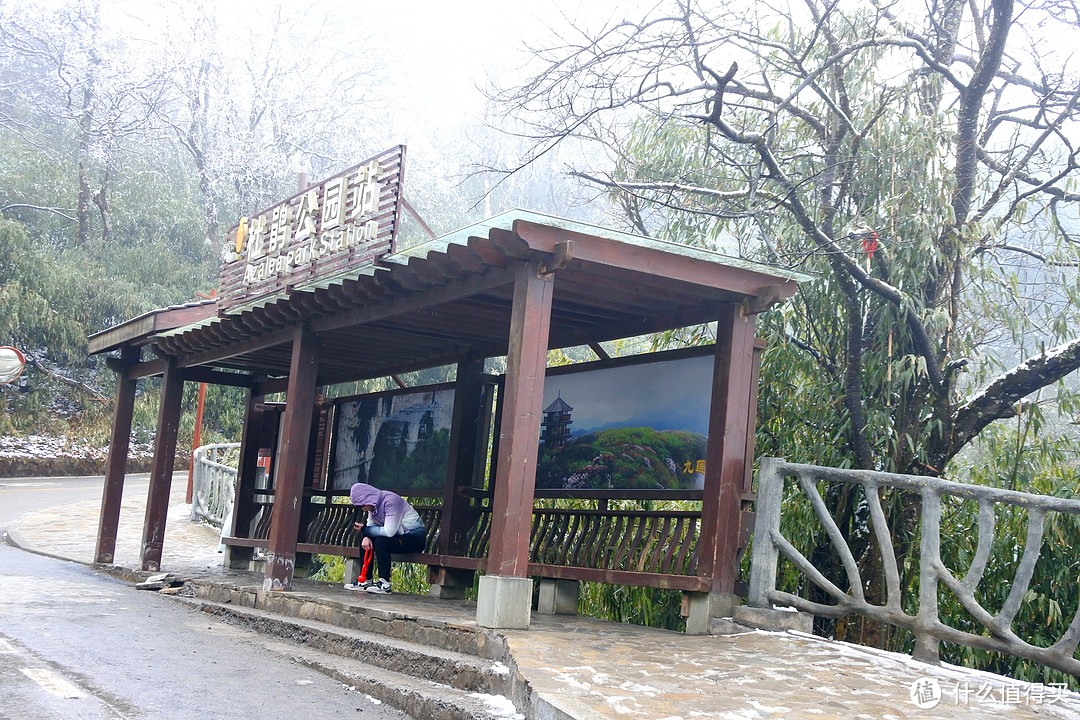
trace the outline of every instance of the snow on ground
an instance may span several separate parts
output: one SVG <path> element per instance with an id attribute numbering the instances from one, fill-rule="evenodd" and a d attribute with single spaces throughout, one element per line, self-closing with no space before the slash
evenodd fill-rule
<path id="1" fill-rule="evenodd" d="M 31 435 L 26 437 L 0 436 L 0 457 L 37 458 L 56 458 L 65 457 L 72 458 L 105 459 L 108 447 L 95 448 L 78 439 L 38 435 Z M 131 443 L 129 449 L 129 457 L 152 456 L 152 446 L 147 443 Z"/>
<path id="2" fill-rule="evenodd" d="M 107 446 L 95 447 L 81 440 L 55 436 L 35 435 L 20 437 L 6 435 L 0 437 L 0 477 L 98 475 L 103 474 L 108 452 Z M 132 442 L 129 446 L 127 470 L 131 473 L 147 472 L 152 462 L 153 450 L 150 444 Z M 188 467 L 182 457 L 177 457 L 177 470 Z"/>

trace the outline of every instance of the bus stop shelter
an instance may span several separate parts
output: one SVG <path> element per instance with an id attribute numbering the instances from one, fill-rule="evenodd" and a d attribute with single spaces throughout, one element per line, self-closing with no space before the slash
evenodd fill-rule
<path id="1" fill-rule="evenodd" d="M 446 483 L 436 517 L 439 530 L 423 558 L 436 589 L 461 584 L 461 573 L 480 572 L 476 621 L 486 627 L 528 627 L 533 593 L 529 572 L 548 567 L 529 555 L 535 548 L 534 487 L 548 350 L 588 345 L 604 358 L 601 343 L 705 323 L 716 323 L 712 381 L 708 439 L 700 517 L 695 520 L 688 575 L 669 572 L 657 584 L 685 591 L 696 628 L 710 616 L 728 614 L 735 600 L 738 552 L 746 543 L 741 517 L 749 506 L 758 357 L 754 334 L 755 315 L 793 294 L 803 276 L 719 254 L 517 209 L 401 251 L 389 244 L 370 257 L 319 264 L 316 257 L 291 277 L 272 276 L 272 259 L 247 266 L 249 284 L 264 283 L 258 291 L 228 292 L 238 276 L 223 270 L 224 291 L 220 298 L 150 312 L 90 337 L 89 353 L 110 353 L 109 364 L 118 374 L 116 406 L 97 541 L 96 561 L 112 562 L 137 380 L 159 375 L 161 398 L 141 552 L 141 569 L 159 570 L 184 382 L 204 382 L 247 388 L 247 405 L 232 535 L 234 561 L 248 561 L 255 546 L 265 550 L 264 589 L 290 591 L 299 558 L 335 543 L 355 546 L 355 538 L 313 543 L 303 507 L 317 469 L 325 466 L 325 428 L 320 428 L 321 387 L 448 365 L 456 365 L 454 417 Z M 275 412 L 274 506 L 261 537 L 252 537 L 255 483 L 266 396 L 284 392 L 284 405 Z M 476 390 L 491 379 L 483 363 L 505 356 L 505 371 L 498 379 L 499 409 L 486 486 L 470 496 L 490 442 Z M 384 185 L 384 195 L 371 201 L 366 235 L 335 235 L 349 253 L 398 221 Z M 556 577 L 624 582 L 637 576 L 631 571 L 608 568 L 550 568 Z M 477 546 L 466 530 L 475 526 L 481 504 L 486 520 L 484 544 Z M 324 183 L 309 199 L 322 204 L 324 224 L 333 187 Z M 303 196 L 293 202 L 292 233 L 303 232 Z M 362 203 L 355 176 L 339 187 L 352 204 Z M 304 247 L 315 248 L 313 234 Z"/>

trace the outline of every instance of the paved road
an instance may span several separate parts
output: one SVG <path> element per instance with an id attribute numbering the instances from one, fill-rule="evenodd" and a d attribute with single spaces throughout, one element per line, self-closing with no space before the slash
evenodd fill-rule
<path id="1" fill-rule="evenodd" d="M 94 559 L 95 543 L 103 483 L 103 477 L 70 478 L 0 478 L 0 528 L 19 533 L 30 547 L 44 549 L 57 556 L 89 563 Z M 162 559 L 162 569 L 169 571 L 220 571 L 222 558 L 218 551 L 218 532 L 208 526 L 190 522 L 190 506 L 184 504 L 187 472 L 179 472 L 174 475 Z M 148 483 L 148 474 L 127 476 L 121 504 L 114 563 L 138 569 Z"/>
<path id="2" fill-rule="evenodd" d="M 51 478 L 0 478 L 0 533 L 22 515 L 58 505 L 101 500 L 103 477 L 55 477 Z M 137 493 L 145 496 L 148 483 L 148 474 L 128 476 L 125 485 L 125 493 Z"/>
<path id="3" fill-rule="evenodd" d="M 261 636 L 236 629 L 153 592 L 137 591 L 130 584 L 96 573 L 84 565 L 31 554 L 0 543 L 0 720 L 179 718 L 248 718 L 344 717 L 368 720 L 402 720 L 405 716 L 270 649 Z M 16 511 L 53 508 L 67 500 L 83 503 L 100 497 L 101 479 L 47 480 L 5 480 L 0 480 L 0 528 L 14 523 Z"/>

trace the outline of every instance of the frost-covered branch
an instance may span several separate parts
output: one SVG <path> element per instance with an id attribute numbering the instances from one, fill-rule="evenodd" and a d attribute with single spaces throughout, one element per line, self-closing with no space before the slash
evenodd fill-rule
<path id="1" fill-rule="evenodd" d="M 1009 370 L 990 382 L 988 386 L 957 409 L 952 444 L 955 453 L 994 420 L 1014 416 L 1016 404 L 1024 397 L 1063 378 L 1070 373 L 1080 368 L 1080 337 L 1029 359 Z"/>
<path id="2" fill-rule="evenodd" d="M 71 210 L 66 211 L 59 208 L 40 206 L 30 204 L 14 203 L 0 208 L 0 212 L 4 212 L 15 209 L 29 209 L 39 211 L 54 213 L 72 222 L 77 222 L 76 218 L 68 214 Z"/>

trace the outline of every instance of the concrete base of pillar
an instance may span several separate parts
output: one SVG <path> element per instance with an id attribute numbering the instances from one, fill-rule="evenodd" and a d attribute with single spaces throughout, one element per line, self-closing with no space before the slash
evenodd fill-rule
<path id="1" fill-rule="evenodd" d="M 531 621 L 532 581 L 526 577 L 520 577 L 485 575 L 479 579 L 476 620 L 478 626 L 496 629 L 528 629 Z"/>
<path id="2" fill-rule="evenodd" d="M 471 570 L 428 566 L 429 596 L 440 599 L 451 600 L 463 600 L 467 590 L 471 590 L 475 583 L 475 572 Z"/>
<path id="3" fill-rule="evenodd" d="M 772 631 L 784 631 L 793 630 L 812 634 L 814 615 L 808 613 L 746 606 L 741 606 L 735 609 L 733 620 L 742 625 Z"/>
<path id="4" fill-rule="evenodd" d="M 254 559 L 254 549 L 252 548 L 225 545 L 223 552 L 223 566 L 228 569 L 248 571 L 255 571 L 262 568 L 255 568 L 256 562 Z"/>
<path id="5" fill-rule="evenodd" d="M 731 617 L 735 608 L 739 606 L 741 600 L 737 595 L 725 593 L 685 592 L 683 596 L 683 613 L 686 617 L 686 635 L 704 635 L 709 633 L 709 626 L 711 618 L 724 617 Z"/>
<path id="6" fill-rule="evenodd" d="M 433 598 L 445 600 L 464 600 L 466 588 L 461 586 L 445 585 L 436 583 L 429 585 L 429 590 L 428 595 Z"/>
<path id="7" fill-rule="evenodd" d="M 579 581 L 546 578 L 540 579 L 539 595 L 537 613 L 550 615 L 557 614 L 576 615 L 578 611 L 580 585 Z"/>
<path id="8" fill-rule="evenodd" d="M 730 618 L 718 617 L 710 618 L 708 633 L 710 635 L 720 636 L 725 635 L 736 635 L 749 632 L 753 632 L 753 628 L 740 624 Z"/>

